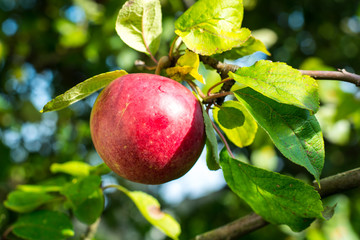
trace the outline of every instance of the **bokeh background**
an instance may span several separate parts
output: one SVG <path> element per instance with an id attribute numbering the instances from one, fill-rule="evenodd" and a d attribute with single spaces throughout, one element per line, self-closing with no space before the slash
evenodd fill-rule
<path id="1" fill-rule="evenodd" d="M 151 61 L 146 55 L 132 50 L 121 41 L 114 29 L 117 14 L 125 0 L 0 0 L 0 201 L 5 200 L 8 193 L 19 184 L 35 184 L 50 177 L 49 165 L 72 160 L 84 161 L 94 165 L 102 163 L 91 142 L 89 127 L 89 116 L 96 94 L 61 111 L 42 114 L 38 113 L 45 103 L 80 82 L 97 74 L 117 69 L 124 69 L 129 72 L 140 72 L 134 65 L 134 61 L 140 59 L 151 65 Z M 342 67 L 350 72 L 360 73 L 360 2 L 355 0 L 286 1 L 244 0 L 245 10 L 243 25 L 251 29 L 256 37 L 263 39 L 272 55 L 268 59 L 287 63 L 295 68 L 322 70 L 335 70 Z M 128 182 L 110 173 L 103 177 L 104 184 L 119 183 L 133 190 L 143 190 L 157 197 L 165 210 L 173 214 L 182 225 L 181 239 L 190 239 L 196 235 L 227 223 L 250 212 L 249 207 L 227 188 L 222 176 L 221 170 L 214 172 L 207 170 L 203 156 L 191 171 L 182 178 L 160 186 L 149 186 Z M 360 90 L 351 84 L 334 81 L 320 81 L 321 108 L 317 116 L 324 132 L 326 151 L 326 161 L 322 176 L 328 176 L 360 166 Z M 337 204 L 335 216 L 329 221 L 316 221 L 304 232 L 294 233 L 284 226 L 268 226 L 242 238 L 245 239 L 308 239 L 312 240 L 341 239 L 353 240 L 360 239 L 360 190 L 356 189 L 324 199 L 327 205 Z M 96 238 L 105 240 L 120 239 L 165 239 L 165 236 L 146 222 L 129 199 L 119 192 L 107 191 L 106 196 L 106 206 Z M 293 164 L 282 157 L 263 131 L 259 130 L 255 142 L 251 147 L 235 151 L 238 157 L 257 166 L 286 174 L 311 183 L 312 178 L 304 169 Z M 166 55 L 174 36 L 174 21 L 192 4 L 192 0 L 161 0 L 163 15 L 163 32 L 160 49 L 156 57 Z M 16 220 L 17 215 L 0 205 L 0 233 Z M 235 61 L 242 66 L 247 66 L 266 56 L 258 53 Z M 74 220 L 77 236 L 85 230 L 86 226 Z"/>

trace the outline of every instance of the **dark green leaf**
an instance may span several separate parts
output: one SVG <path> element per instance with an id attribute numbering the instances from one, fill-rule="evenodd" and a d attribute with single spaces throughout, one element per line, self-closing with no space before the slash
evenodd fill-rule
<path id="1" fill-rule="evenodd" d="M 101 179 L 99 176 L 91 175 L 86 177 L 78 179 L 74 179 L 72 183 L 70 183 L 66 186 L 62 192 L 69 200 L 75 215 L 79 220 L 87 224 L 91 224 L 95 222 L 100 216 L 103 210 L 104 204 L 104 200 L 102 191 L 100 188 Z"/>
<path id="2" fill-rule="evenodd" d="M 33 210 L 46 203 L 55 199 L 55 196 L 49 194 L 44 192 L 26 192 L 18 190 L 12 192 L 8 195 L 7 199 L 4 203 L 5 207 L 14 211 L 22 213 L 33 211 Z"/>
<path id="3" fill-rule="evenodd" d="M 157 51 L 159 47 L 160 42 L 160 38 L 162 31 L 162 17 L 160 1 L 158 0 L 130 0 L 132 1 L 127 1 L 119 12 L 116 23 L 116 30 L 121 39 L 129 46 L 134 49 L 141 52 L 154 55 Z"/>
<path id="4" fill-rule="evenodd" d="M 242 105 L 237 102 L 233 101 L 227 101 L 221 106 L 216 108 L 216 119 L 218 123 L 222 126 L 227 129 L 231 129 L 238 128 L 244 125 L 245 117 L 242 111 L 241 106 Z"/>
<path id="5" fill-rule="evenodd" d="M 22 216 L 17 220 L 13 226 L 13 233 L 19 237 L 28 240 L 62 240 L 74 236 L 73 226 L 68 216 L 60 212 L 41 210 L 43 211 L 38 211 Z"/>
<path id="6" fill-rule="evenodd" d="M 314 79 L 306 75 L 302 75 L 299 71 L 283 63 L 261 60 L 251 67 L 243 67 L 239 69 L 234 73 L 230 72 L 228 76 L 232 77 L 236 81 L 247 86 L 264 95 L 278 102 L 296 106 L 302 108 L 315 112 L 317 112 L 319 105 L 318 83 Z"/>
<path id="7" fill-rule="evenodd" d="M 321 129 L 314 115 L 311 115 L 309 111 L 304 109 L 289 105 L 279 103 L 266 97 L 250 88 L 245 88 L 234 92 L 236 98 L 247 108 L 249 112 L 263 129 L 267 132 L 274 143 L 283 155 L 295 163 L 305 167 L 310 173 L 314 175 L 318 182 L 324 163 L 324 143 Z"/>
<path id="8" fill-rule="evenodd" d="M 175 21 L 175 33 L 180 36 L 187 47 L 196 53 L 203 55 L 211 55 L 229 50 L 234 47 L 240 46 L 247 41 L 251 34 L 250 30 L 241 27 L 243 16 L 243 5 L 242 1 L 236 0 L 224 0 L 220 1 L 206 0 L 199 0 Z"/>
<path id="9" fill-rule="evenodd" d="M 42 112 L 55 111 L 60 110 L 67 107 L 72 104 L 88 96 L 102 88 L 106 86 L 111 82 L 116 79 L 122 76 L 128 74 L 122 70 L 117 70 L 111 72 L 103 73 L 90 78 L 78 84 L 64 93 L 58 96 L 46 104 L 41 111 Z"/>
<path id="10" fill-rule="evenodd" d="M 212 122 L 209 116 L 203 108 L 203 115 L 205 127 L 206 135 L 206 144 L 207 152 L 206 157 L 207 167 L 211 170 L 216 170 L 220 168 L 219 163 L 218 147 L 217 140 L 212 123 Z"/>
<path id="11" fill-rule="evenodd" d="M 253 117 L 249 114 L 245 107 L 240 103 L 236 101 L 227 101 L 220 107 L 215 107 L 213 110 L 213 116 L 215 121 L 220 127 L 224 132 L 231 142 L 232 141 L 237 147 L 244 147 L 250 145 L 253 141 L 255 137 L 257 130 L 257 124 Z"/>
<path id="12" fill-rule="evenodd" d="M 312 186 L 308 185 L 301 181 L 287 176 L 255 167 L 234 159 L 230 157 L 225 149 L 220 152 L 220 161 L 224 174 L 225 179 L 230 188 L 240 197 L 249 204 L 256 213 L 262 216 L 265 220 L 274 224 L 285 224 L 295 231 L 301 231 L 309 226 L 315 218 L 322 218 L 321 212 L 323 211 L 322 203 L 319 195 Z"/>

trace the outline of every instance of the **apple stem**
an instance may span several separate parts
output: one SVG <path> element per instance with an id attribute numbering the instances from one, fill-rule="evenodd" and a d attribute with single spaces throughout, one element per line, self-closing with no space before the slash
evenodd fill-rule
<path id="1" fill-rule="evenodd" d="M 174 48 L 176 42 L 179 37 L 178 34 L 174 39 L 171 45 L 168 56 L 169 56 L 170 60 L 172 60 Z"/>
<path id="2" fill-rule="evenodd" d="M 162 69 L 165 68 L 169 67 L 171 64 L 170 58 L 167 56 L 163 56 L 159 59 L 159 63 L 158 61 L 157 66 L 155 72 L 156 75 L 160 75 Z"/>
<path id="3" fill-rule="evenodd" d="M 231 150 L 229 145 L 224 136 L 221 132 L 217 127 L 213 121 L 211 121 L 213 127 L 217 133 L 224 144 L 230 156 L 235 159 L 235 157 Z M 209 115 L 209 110 L 211 106 L 211 104 L 209 104 L 206 109 L 207 114 Z"/>
<path id="4" fill-rule="evenodd" d="M 199 87 L 190 80 L 188 80 L 186 81 L 193 90 L 194 92 L 198 93 L 199 96 L 203 99 L 207 97 L 202 91 Z"/>

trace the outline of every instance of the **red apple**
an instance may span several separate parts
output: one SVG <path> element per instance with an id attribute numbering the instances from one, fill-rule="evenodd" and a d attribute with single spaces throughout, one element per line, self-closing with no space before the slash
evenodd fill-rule
<path id="1" fill-rule="evenodd" d="M 139 73 L 125 75 L 111 82 L 99 95 L 92 109 L 90 121 L 91 134 L 94 145 L 99 155 L 112 170 L 119 175 L 131 181 L 147 184 L 161 184 L 180 177 L 189 171 L 201 154 L 205 140 L 205 132 L 201 106 L 197 99 L 186 87 L 171 79 L 156 75 Z"/>

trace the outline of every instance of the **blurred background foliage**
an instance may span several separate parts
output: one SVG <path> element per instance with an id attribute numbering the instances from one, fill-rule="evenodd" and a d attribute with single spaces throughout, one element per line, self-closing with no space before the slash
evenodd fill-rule
<path id="1" fill-rule="evenodd" d="M 152 66 L 148 57 L 127 47 L 116 34 L 114 27 L 117 14 L 125 0 L 0 0 L 0 201 L 6 200 L 6 195 L 19 184 L 31 184 L 46 180 L 51 176 L 49 169 L 51 163 L 73 160 L 84 161 L 93 165 L 102 163 L 92 145 L 88 123 L 91 107 L 96 98 L 96 94 L 66 109 L 41 115 L 39 111 L 46 102 L 80 82 L 99 73 L 122 68 L 129 72 L 140 72 L 134 66 L 134 61 L 140 59 Z M 283 61 L 296 68 L 320 70 L 334 70 L 341 67 L 351 72 L 360 73 L 360 3 L 356 0 L 285 1 L 244 0 L 245 10 L 243 25 L 253 31 L 256 36 L 264 40 L 272 54 L 269 58 L 274 61 Z M 317 116 L 324 132 L 326 149 L 326 160 L 323 177 L 360 166 L 360 90 L 353 85 L 335 81 L 320 81 L 321 108 Z M 160 186 L 146 186 L 128 182 L 110 174 L 103 177 L 104 183 L 120 183 L 133 190 L 141 190 L 151 193 L 159 199 L 165 209 L 174 215 L 182 225 L 182 239 L 190 239 L 196 235 L 236 219 L 250 212 L 250 208 L 223 185 L 215 191 L 208 190 L 206 194 L 196 198 L 185 195 L 176 202 L 168 201 L 177 189 L 165 190 Z M 312 240 L 335 239 L 360 239 L 360 191 L 356 189 L 324 200 L 328 206 L 337 203 L 336 214 L 329 222 L 317 221 L 304 232 L 294 233 L 284 226 L 268 226 L 243 238 L 246 239 L 308 239 Z M 120 193 L 106 192 L 106 206 L 96 239 L 165 239 L 164 235 L 149 225 L 137 211 L 133 203 Z M 305 170 L 285 160 L 273 146 L 264 132 L 260 129 L 252 147 L 235 151 L 238 156 L 258 166 L 296 177 L 308 182 L 313 181 Z M 166 54 L 174 37 L 174 20 L 194 2 L 190 0 L 161 0 L 163 15 L 163 33 L 158 57 Z M 0 233 L 16 219 L 17 215 L 0 206 Z M 256 54 L 238 60 L 238 64 L 248 65 L 260 57 Z M 78 236 L 87 227 L 78 222 L 74 222 Z M 194 181 L 201 181 L 203 177 L 200 173 Z M 190 187 L 183 183 L 182 188 Z"/>

